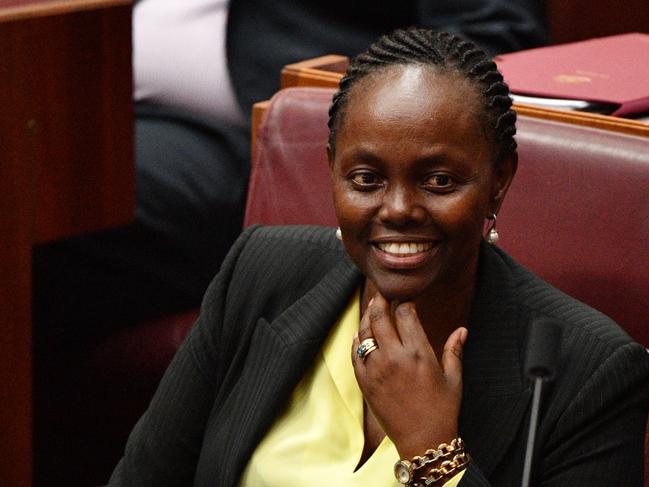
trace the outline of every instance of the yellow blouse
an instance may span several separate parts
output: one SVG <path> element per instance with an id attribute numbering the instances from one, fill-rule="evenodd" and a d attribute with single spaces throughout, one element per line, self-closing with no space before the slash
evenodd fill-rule
<path id="1" fill-rule="evenodd" d="M 365 487 L 400 486 L 393 475 L 393 466 L 399 456 L 391 440 L 386 436 L 377 448 L 361 467 L 355 471 L 364 447 L 363 414 L 363 397 L 354 375 L 350 354 L 353 334 L 358 330 L 360 311 L 360 297 L 358 291 L 348 305 L 318 354 L 313 368 L 305 374 L 292 394 L 286 409 L 278 418 L 254 452 L 243 474 L 240 486 L 245 487 L 285 487 L 289 486 L 330 487 L 344 487 L 361 486 Z M 446 483 L 443 487 L 456 487 L 465 472 L 461 472 Z"/>

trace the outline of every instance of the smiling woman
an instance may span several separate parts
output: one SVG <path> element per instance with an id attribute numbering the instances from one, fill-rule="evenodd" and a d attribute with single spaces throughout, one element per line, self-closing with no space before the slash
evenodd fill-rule
<path id="1" fill-rule="evenodd" d="M 486 224 L 494 221 L 516 171 L 515 119 L 507 89 L 493 63 L 475 45 L 451 34 L 409 28 L 381 38 L 352 63 L 330 108 L 329 161 L 339 232 L 317 227 L 252 227 L 241 236 L 205 296 L 201 317 L 170 366 L 147 413 L 137 425 L 109 485 L 286 486 L 396 486 L 506 486 L 520 483 L 525 447 L 526 417 L 532 395 L 521 364 L 531 323 L 549 319 L 563 331 L 557 353 L 560 363 L 539 422 L 535 482 L 546 487 L 642 485 L 642 444 L 648 404 L 649 359 L 646 352 L 608 318 L 548 286 L 482 237 Z"/>

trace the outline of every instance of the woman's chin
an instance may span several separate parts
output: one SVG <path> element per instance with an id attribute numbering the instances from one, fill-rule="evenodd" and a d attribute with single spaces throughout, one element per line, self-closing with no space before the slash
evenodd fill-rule
<path id="1" fill-rule="evenodd" d="M 373 284 L 376 289 L 387 301 L 391 302 L 395 301 L 400 302 L 412 301 L 416 300 L 423 295 L 425 286 L 418 286 L 413 283 L 401 282 L 387 282 L 385 279 Z"/>

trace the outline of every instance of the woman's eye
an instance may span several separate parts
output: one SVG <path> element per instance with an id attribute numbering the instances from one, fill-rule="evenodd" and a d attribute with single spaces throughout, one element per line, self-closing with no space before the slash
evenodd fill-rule
<path id="1" fill-rule="evenodd" d="M 380 185 L 381 181 L 379 177 L 373 173 L 369 172 L 359 172 L 352 175 L 351 179 L 354 184 L 355 185 L 362 188 L 372 188 Z"/>
<path id="2" fill-rule="evenodd" d="M 435 174 L 428 178 L 425 184 L 426 188 L 433 191 L 442 192 L 448 192 L 454 190 L 456 185 L 456 181 L 450 176 L 445 174 Z"/>

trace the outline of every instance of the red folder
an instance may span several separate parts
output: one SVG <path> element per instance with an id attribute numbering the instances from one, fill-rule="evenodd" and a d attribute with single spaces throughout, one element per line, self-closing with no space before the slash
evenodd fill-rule
<path id="1" fill-rule="evenodd" d="M 497 56 L 495 60 L 509 85 L 512 93 L 537 97 L 582 100 L 598 103 L 614 104 L 618 108 L 611 114 L 621 116 L 649 111 L 649 34 L 637 33 L 629 33 L 566 44 L 521 51 Z"/>

